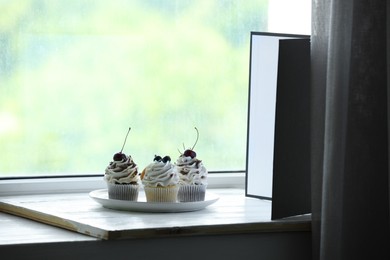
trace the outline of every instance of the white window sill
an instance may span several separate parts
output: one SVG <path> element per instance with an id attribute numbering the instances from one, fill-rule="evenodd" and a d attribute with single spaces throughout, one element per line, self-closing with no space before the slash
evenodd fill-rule
<path id="1" fill-rule="evenodd" d="M 186 259 L 198 259 L 200 254 L 193 254 L 195 248 L 201 249 L 202 259 L 250 259 L 289 260 L 294 259 L 307 260 L 311 259 L 311 247 L 310 216 L 304 216 L 278 221 L 270 221 L 270 201 L 245 197 L 245 189 L 211 189 L 210 191 L 219 195 L 221 199 L 216 203 L 203 210 L 197 212 L 177 213 L 137 213 L 113 211 L 97 206 L 92 214 L 94 220 L 104 218 L 106 213 L 110 214 L 105 222 L 110 224 L 114 215 L 123 214 L 122 220 L 123 224 L 135 223 L 133 235 L 127 239 L 112 240 L 104 241 L 95 237 L 41 223 L 28 219 L 0 212 L 0 250 L 2 255 L 11 256 L 15 259 L 108 259 L 113 257 L 119 259 L 135 258 L 146 259 L 182 259 L 184 255 Z M 87 194 L 74 194 L 68 193 L 63 195 L 62 201 L 57 202 L 62 204 L 70 197 L 82 195 L 87 196 Z M 44 200 L 48 197 L 62 195 L 60 194 L 46 194 L 42 195 L 30 195 L 34 197 L 39 197 Z M 78 208 L 74 211 L 84 210 L 82 205 L 88 198 L 75 202 Z M 8 198 L 25 198 L 30 196 L 8 196 Z M 194 221 L 203 224 L 194 226 Z M 222 224 L 211 224 L 219 221 Z M 5 197 L 0 197 L 1 202 Z M 172 223 L 167 226 L 167 222 Z"/>
<path id="2" fill-rule="evenodd" d="M 49 208 L 56 213 L 74 217 L 72 221 L 78 218 L 82 221 L 100 228 L 111 229 L 109 224 L 114 218 L 127 224 L 127 237 L 132 238 L 158 238 L 184 236 L 248 234 L 270 232 L 310 232 L 310 216 L 301 216 L 294 218 L 277 221 L 270 221 L 271 209 L 271 202 L 252 198 L 245 197 L 245 191 L 241 189 L 210 189 L 210 191 L 219 195 L 220 199 L 214 204 L 201 211 L 182 213 L 137 213 L 114 211 L 101 207 L 89 198 L 87 193 L 30 195 L 20 196 L 10 196 L 0 197 L 0 210 L 6 213 L 0 213 L 0 223 L 3 228 L 0 231 L 0 245 L 35 243 L 43 243 L 57 241 L 67 242 L 78 241 L 95 241 L 100 239 L 93 236 L 87 236 L 88 232 L 78 230 L 74 232 L 53 226 L 50 222 L 50 216 L 43 221 L 51 225 L 46 225 L 27 219 L 9 215 L 6 207 L 1 207 L 7 200 L 18 198 L 20 207 L 29 204 L 32 200 L 36 203 L 46 203 L 43 207 L 38 204 L 38 213 L 40 207 L 45 210 Z M 41 221 L 41 219 L 21 214 L 22 210 L 10 213 Z M 52 207 L 47 202 L 51 197 Z"/>
<path id="3" fill-rule="evenodd" d="M 3 255 L 11 255 L 18 259 L 29 259 L 33 256 L 37 259 L 52 259 L 64 257 L 78 259 L 107 259 L 113 256 L 125 259 L 130 255 L 135 258 L 145 258 L 145 254 L 161 258 L 171 256 L 171 251 L 166 255 L 160 255 L 173 247 L 180 257 L 193 251 L 194 244 L 208 254 L 205 259 L 239 259 L 244 251 L 247 259 L 311 259 L 311 223 L 309 214 L 279 221 L 271 221 L 271 201 L 245 197 L 245 174 L 210 174 L 208 190 L 218 195 L 221 199 L 201 211 L 181 213 L 138 213 L 114 211 L 102 207 L 88 197 L 88 192 L 92 190 L 106 188 L 102 177 L 4 180 L 0 181 L 0 248 Z M 9 199 L 19 201 L 19 209 L 32 200 L 36 202 L 39 212 L 40 207 L 44 211 L 51 207 L 46 203 L 51 197 L 53 211 L 68 213 L 68 218 L 79 214 L 79 220 L 89 224 L 100 221 L 100 228 L 110 228 L 104 224 L 109 223 L 115 218 L 125 225 L 132 225 L 127 230 L 127 239 L 111 240 L 106 241 L 79 230 L 72 231 L 55 226 L 51 223 L 50 216 L 44 221 L 25 216 L 17 210 L 11 214 L 1 206 Z M 248 241 L 242 243 L 236 241 Z"/>

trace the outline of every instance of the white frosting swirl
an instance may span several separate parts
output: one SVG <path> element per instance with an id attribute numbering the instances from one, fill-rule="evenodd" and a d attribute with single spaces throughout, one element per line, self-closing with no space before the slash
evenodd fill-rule
<path id="1" fill-rule="evenodd" d="M 154 161 L 145 168 L 145 174 L 142 180 L 142 182 L 144 186 L 155 187 L 160 186 L 165 187 L 169 186 L 176 185 L 178 184 L 179 178 L 175 168 L 173 164 L 169 161 L 165 162 L 159 161 Z"/>
<path id="2" fill-rule="evenodd" d="M 177 159 L 176 163 L 176 167 L 179 175 L 180 180 L 179 183 L 183 185 L 207 185 L 207 178 L 208 172 L 204 165 L 203 165 L 202 161 L 196 158 L 192 158 L 189 156 L 187 156 L 182 155 Z"/>
<path id="3" fill-rule="evenodd" d="M 131 156 L 129 156 L 124 159 L 120 161 L 112 161 L 106 168 L 104 177 L 107 182 L 117 184 L 138 184 L 139 178 L 138 169 L 137 165 L 133 161 Z"/>

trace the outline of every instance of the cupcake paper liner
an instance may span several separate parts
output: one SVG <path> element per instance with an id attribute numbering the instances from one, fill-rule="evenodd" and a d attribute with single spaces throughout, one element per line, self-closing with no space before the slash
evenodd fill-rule
<path id="1" fill-rule="evenodd" d="M 147 202 L 177 202 L 177 195 L 179 190 L 179 186 L 161 187 L 149 187 L 145 186 L 144 189 L 146 197 Z"/>
<path id="2" fill-rule="evenodd" d="M 124 200 L 133 201 L 137 201 L 138 199 L 139 189 L 139 185 L 129 184 L 117 184 L 107 183 L 109 200 L 110 199 Z"/>
<path id="3" fill-rule="evenodd" d="M 185 202 L 204 201 L 205 199 L 206 185 L 183 185 L 179 187 L 178 197 L 178 201 L 181 202 Z"/>

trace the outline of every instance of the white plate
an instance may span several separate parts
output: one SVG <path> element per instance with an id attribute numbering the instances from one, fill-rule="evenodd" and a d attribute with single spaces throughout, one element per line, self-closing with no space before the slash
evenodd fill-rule
<path id="1" fill-rule="evenodd" d="M 146 198 L 143 191 L 139 193 L 138 201 L 130 201 L 110 199 L 108 197 L 108 193 L 107 189 L 101 189 L 99 190 L 92 191 L 88 194 L 92 199 L 99 203 L 106 208 L 118 210 L 132 211 L 145 212 L 180 212 L 195 211 L 203 209 L 208 206 L 216 202 L 219 198 L 218 196 L 212 193 L 206 192 L 205 201 L 190 202 L 164 203 L 156 203 L 146 202 Z"/>

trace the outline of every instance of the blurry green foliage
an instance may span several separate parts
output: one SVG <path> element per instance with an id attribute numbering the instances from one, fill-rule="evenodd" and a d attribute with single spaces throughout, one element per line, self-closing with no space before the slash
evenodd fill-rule
<path id="1" fill-rule="evenodd" d="M 185 147 L 192 147 L 196 137 L 195 126 L 200 130 L 200 139 L 195 149 L 209 170 L 244 170 L 246 154 L 247 103 L 250 31 L 266 30 L 267 0 L 252 1 L 204 0 L 126 0 L 72 0 L 26 0 L 20 1 L 0 0 L 0 121 L 0 176 L 38 174 L 102 173 L 115 152 L 119 152 L 128 127 L 132 127 L 124 152 L 132 155 L 141 170 L 152 160 L 155 154 L 170 155 L 174 160 Z"/>

